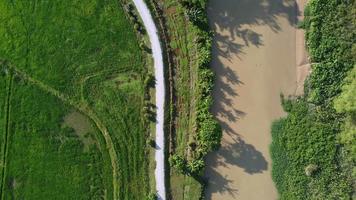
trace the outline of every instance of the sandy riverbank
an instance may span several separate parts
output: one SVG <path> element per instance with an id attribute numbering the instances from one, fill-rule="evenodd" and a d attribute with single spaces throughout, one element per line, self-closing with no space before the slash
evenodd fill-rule
<path id="1" fill-rule="evenodd" d="M 206 175 L 209 179 L 209 183 L 206 193 L 207 199 L 222 200 L 236 199 L 247 200 L 258 200 L 262 199 L 269 200 L 277 199 L 277 192 L 271 177 L 271 161 L 269 153 L 269 144 L 271 143 L 270 130 L 271 122 L 285 115 L 280 104 L 280 93 L 289 94 L 295 94 L 297 87 L 297 82 L 301 83 L 304 78 L 306 69 L 297 68 L 298 65 L 307 64 L 302 62 L 305 56 L 303 48 L 297 48 L 301 43 L 300 33 L 296 32 L 297 20 L 300 14 L 294 0 L 211 0 L 209 7 L 209 18 L 211 26 L 215 33 L 213 49 L 213 58 L 212 67 L 217 76 L 216 86 L 213 93 L 215 101 L 213 111 L 223 128 L 224 134 L 220 150 L 208 156 Z"/>

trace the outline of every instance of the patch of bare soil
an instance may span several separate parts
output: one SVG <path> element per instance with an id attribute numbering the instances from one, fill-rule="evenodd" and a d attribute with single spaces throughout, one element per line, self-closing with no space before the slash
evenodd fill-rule
<path id="1" fill-rule="evenodd" d="M 309 62 L 308 54 L 306 50 L 305 38 L 304 31 L 303 29 L 297 29 L 296 32 L 296 60 L 297 86 L 296 90 L 295 95 L 299 96 L 304 94 L 304 83 L 306 79 L 311 72 L 311 65 Z M 296 0 L 298 7 L 300 13 L 302 13 L 304 10 L 307 0 Z M 302 21 L 304 19 L 304 15 L 299 15 L 298 17 L 298 21 Z"/>
<path id="2" fill-rule="evenodd" d="M 271 161 L 269 151 L 271 140 L 270 128 L 273 121 L 285 115 L 280 102 L 280 94 L 294 95 L 297 88 L 297 52 L 296 27 L 300 12 L 295 0 L 211 0 L 209 7 L 209 18 L 211 26 L 215 33 L 213 49 L 213 56 L 212 67 L 216 74 L 217 79 L 214 91 L 214 101 L 213 112 L 223 128 L 223 138 L 221 148 L 208 156 L 207 161 L 208 166 L 206 172 L 209 182 L 206 192 L 206 199 L 223 200 L 237 199 L 244 200 L 271 200 L 279 198 L 271 177 Z M 299 75 L 298 80 L 300 81 L 304 78 Z"/>
<path id="3" fill-rule="evenodd" d="M 93 139 L 91 134 L 92 134 L 94 130 L 89 119 L 85 116 L 77 111 L 73 111 L 64 117 L 64 125 L 74 129 L 74 131 L 84 145 L 84 150 L 88 150 L 90 145 L 94 143 L 94 139 Z"/>

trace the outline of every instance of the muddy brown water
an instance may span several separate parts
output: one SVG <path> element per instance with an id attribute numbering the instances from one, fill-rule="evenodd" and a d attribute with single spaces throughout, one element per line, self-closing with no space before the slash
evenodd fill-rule
<path id="1" fill-rule="evenodd" d="M 296 71 L 296 24 L 299 11 L 295 1 L 269 0 L 211 0 L 208 8 L 209 22 L 215 34 L 213 46 L 213 56 L 212 67 L 216 74 L 216 84 L 213 92 L 214 100 L 213 112 L 223 128 L 223 138 L 221 148 L 207 157 L 207 167 L 205 175 L 208 179 L 208 186 L 205 194 L 206 199 L 221 200 L 239 199 L 244 200 L 273 200 L 278 198 L 277 192 L 271 177 L 271 160 L 269 152 L 269 146 L 271 142 L 270 126 L 273 121 L 285 115 L 280 104 L 280 94 L 294 94 L 297 80 Z"/>

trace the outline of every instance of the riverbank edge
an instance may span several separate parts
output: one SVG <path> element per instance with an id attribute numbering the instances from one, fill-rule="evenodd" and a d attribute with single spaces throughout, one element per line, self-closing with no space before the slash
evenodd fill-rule
<path id="1" fill-rule="evenodd" d="M 176 91 L 174 87 L 175 74 L 174 71 L 176 67 L 174 61 L 175 57 L 171 43 L 167 21 L 164 10 L 157 0 L 145 0 L 154 17 L 161 40 L 163 52 L 164 62 L 166 67 L 164 71 L 166 78 L 166 94 L 165 117 L 165 127 L 166 139 L 165 137 L 166 145 L 165 149 L 166 161 L 166 177 L 167 197 L 170 199 L 175 199 L 171 192 L 171 183 L 170 178 L 172 163 L 169 158 L 175 155 L 174 147 L 176 127 L 176 114 L 177 110 L 176 103 Z M 203 178 L 204 167 L 200 167 L 198 171 L 194 172 L 191 172 L 188 165 L 194 163 L 194 159 L 189 161 L 185 158 L 183 158 L 184 162 L 184 169 L 182 169 L 182 174 L 193 178 L 197 180 L 201 186 L 201 190 L 199 192 L 199 199 L 203 199 L 206 182 Z M 211 50 L 211 44 L 213 37 L 209 28 L 205 30 L 199 29 L 205 34 L 204 36 L 207 42 L 205 46 L 201 49 L 208 50 L 208 55 L 198 52 L 196 57 L 203 57 L 207 58 L 203 62 L 198 64 L 198 69 L 204 69 L 211 73 L 210 65 L 212 53 Z M 206 80 L 200 78 L 198 81 L 206 82 L 209 86 L 205 92 L 205 95 L 198 100 L 201 102 L 208 101 L 212 101 L 210 93 L 214 85 L 214 76 L 214 75 Z M 198 161 L 205 159 L 206 154 L 218 148 L 220 144 L 222 133 L 220 127 L 214 118 L 217 129 L 215 129 L 218 141 L 216 141 L 211 149 L 203 154 Z M 201 25 L 208 22 L 208 18 L 206 9 L 208 0 L 203 7 L 203 11 Z M 210 110 L 212 105 L 209 105 L 207 110 L 212 117 Z M 198 135 L 199 130 L 196 131 L 193 136 Z M 194 26 L 193 21 L 188 21 Z M 196 38 L 200 37 L 197 33 Z M 198 127 L 200 125 L 196 121 Z M 188 13 L 188 10 L 184 11 Z"/>

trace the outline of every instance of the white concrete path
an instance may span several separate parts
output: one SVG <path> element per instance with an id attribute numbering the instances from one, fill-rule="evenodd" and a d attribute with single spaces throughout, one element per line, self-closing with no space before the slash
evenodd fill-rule
<path id="1" fill-rule="evenodd" d="M 141 17 L 150 40 L 154 62 L 155 73 L 156 83 L 156 110 L 157 114 L 156 121 L 156 150 L 155 155 L 156 165 L 155 174 L 157 195 L 159 200 L 166 200 L 165 177 L 164 140 L 164 109 L 165 93 L 164 70 L 162 51 L 157 30 L 149 9 L 143 0 L 133 0 L 134 3 Z"/>

